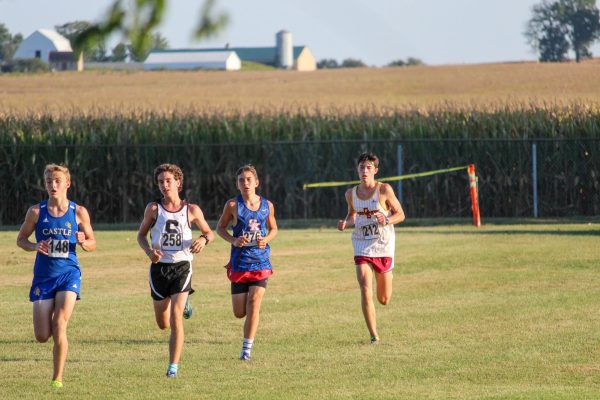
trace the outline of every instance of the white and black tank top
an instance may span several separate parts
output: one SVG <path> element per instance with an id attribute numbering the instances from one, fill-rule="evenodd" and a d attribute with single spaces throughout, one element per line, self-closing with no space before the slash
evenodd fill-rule
<path id="1" fill-rule="evenodd" d="M 157 201 L 158 207 L 156 220 L 150 231 L 151 245 L 153 249 L 158 249 L 164 253 L 159 262 L 168 263 L 174 263 L 182 261 L 192 261 L 193 255 L 190 250 L 192 243 L 192 231 L 188 219 L 188 205 L 186 201 L 181 209 L 175 212 L 167 211 L 162 205 L 160 201 Z"/>

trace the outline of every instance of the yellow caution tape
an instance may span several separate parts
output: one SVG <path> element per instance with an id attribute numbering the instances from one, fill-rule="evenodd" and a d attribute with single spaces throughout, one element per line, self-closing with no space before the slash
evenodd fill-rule
<path id="1" fill-rule="evenodd" d="M 410 174 L 376 179 L 377 181 L 384 182 L 396 181 L 422 177 L 451 172 L 462 170 L 466 170 L 469 166 L 462 166 L 460 167 L 456 167 L 445 169 L 428 171 L 420 173 Z M 344 186 L 358 184 L 360 183 L 360 179 L 355 181 L 337 182 L 326 182 L 310 183 L 302 185 L 305 191 L 307 188 L 328 187 Z"/>

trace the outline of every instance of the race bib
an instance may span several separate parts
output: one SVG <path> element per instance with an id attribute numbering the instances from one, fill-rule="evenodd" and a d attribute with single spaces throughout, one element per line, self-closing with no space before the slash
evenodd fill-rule
<path id="1" fill-rule="evenodd" d="M 258 245 L 257 240 L 261 237 L 261 233 L 259 229 L 254 231 L 242 231 L 242 233 L 243 237 L 247 239 L 249 242 L 243 245 L 246 247 L 252 246 L 256 246 Z"/>
<path id="2" fill-rule="evenodd" d="M 363 240 L 369 240 L 378 239 L 380 236 L 380 231 L 378 223 L 376 221 L 374 222 L 370 222 L 364 225 L 360 226 L 359 227 L 359 233 Z"/>
<path id="3" fill-rule="evenodd" d="M 183 246 L 182 233 L 178 232 L 172 233 L 164 232 L 161 237 L 161 249 L 167 251 L 177 251 L 182 250 Z"/>
<path id="4" fill-rule="evenodd" d="M 52 239 L 49 243 L 49 247 L 48 256 L 52 258 L 68 258 L 69 252 L 69 241 L 65 239 L 62 240 L 58 239 Z"/>

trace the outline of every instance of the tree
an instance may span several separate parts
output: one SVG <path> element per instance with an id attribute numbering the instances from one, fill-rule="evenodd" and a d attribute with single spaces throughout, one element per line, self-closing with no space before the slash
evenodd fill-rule
<path id="1" fill-rule="evenodd" d="M 393 61 L 388 64 L 388 67 L 401 67 L 406 66 L 406 62 L 403 60 L 400 59 L 398 60 Z"/>
<path id="2" fill-rule="evenodd" d="M 569 50 L 571 48 L 575 54 L 576 61 L 580 62 L 581 58 L 591 56 L 589 48 L 594 41 L 600 37 L 600 13 L 594 0 L 544 0 L 539 4 L 535 5 L 532 9 L 533 14 L 526 27 L 525 35 L 529 43 L 539 54 L 539 60 L 543 62 L 548 61 L 564 61 Z"/>
<path id="3" fill-rule="evenodd" d="M 561 0 L 561 5 L 563 8 L 563 20 L 568 28 L 568 38 L 576 57 L 576 61 L 579 63 L 582 57 L 591 57 L 591 52 L 588 50 L 592 43 L 600 37 L 600 12 L 596 6 L 596 0 Z"/>
<path id="4" fill-rule="evenodd" d="M 169 43 L 167 39 L 158 32 L 152 35 L 152 49 L 165 49 L 169 48 Z"/>
<path id="5" fill-rule="evenodd" d="M 413 57 L 409 57 L 408 59 L 407 57 L 406 64 L 408 66 L 421 66 L 426 64 L 421 60 L 421 59 Z"/>
<path id="6" fill-rule="evenodd" d="M 50 71 L 49 65 L 43 61 L 37 58 L 33 58 L 29 59 L 16 59 L 11 61 L 2 68 L 8 72 L 16 72 L 31 73 L 46 72 Z"/>
<path id="7" fill-rule="evenodd" d="M 334 59 L 322 59 L 317 63 L 317 67 L 318 69 L 322 69 L 339 68 L 339 66 L 338 62 Z"/>
<path id="8" fill-rule="evenodd" d="M 106 17 L 100 23 L 92 25 L 80 34 L 75 41 L 75 48 L 82 48 L 93 43 L 105 41 L 107 37 L 114 33 L 120 33 L 126 42 L 129 42 L 132 53 L 138 56 L 145 54 L 152 48 L 154 31 L 163 19 L 167 0 L 137 0 L 130 2 L 123 0 L 114 0 Z M 205 0 L 201 9 L 200 20 L 195 31 L 195 38 L 200 39 L 210 37 L 214 35 L 224 28 L 228 22 L 228 16 L 224 13 L 214 13 L 215 0 Z"/>
<path id="9" fill-rule="evenodd" d="M 341 65 L 342 68 L 353 68 L 366 67 L 366 65 L 362 60 L 358 59 L 349 58 L 344 60 L 343 61 Z"/>
<path id="10" fill-rule="evenodd" d="M 0 23 L 0 61 L 7 61 L 11 59 L 19 45 L 22 42 L 23 38 L 21 34 L 17 34 L 13 36 L 9 31 L 7 27 L 2 23 Z"/>
<path id="11" fill-rule="evenodd" d="M 62 25 L 55 26 L 55 30 L 60 34 L 69 40 L 72 46 L 75 47 L 74 44 L 77 39 L 85 30 L 89 29 L 93 25 L 87 21 L 74 21 L 72 22 L 68 22 Z M 83 51 L 84 59 L 87 61 L 96 61 L 101 62 L 107 60 L 106 45 L 104 41 L 98 41 L 93 43 L 89 43 L 77 50 L 79 51 Z"/>
<path id="12" fill-rule="evenodd" d="M 388 64 L 388 67 L 394 67 L 413 66 L 418 66 L 425 65 L 423 61 L 420 59 L 414 57 L 410 57 L 405 61 L 400 59 L 398 60 L 393 61 Z"/>
<path id="13" fill-rule="evenodd" d="M 158 32 L 151 35 L 151 41 L 149 47 L 140 51 L 136 50 L 136 48 L 132 45 L 128 46 L 129 53 L 133 61 L 139 62 L 143 62 L 145 60 L 152 49 L 165 49 L 169 47 L 168 40 Z"/>
<path id="14" fill-rule="evenodd" d="M 123 43 L 118 43 L 112 50 L 112 54 L 111 61 L 116 62 L 122 62 L 126 60 L 128 53 L 128 46 Z"/>

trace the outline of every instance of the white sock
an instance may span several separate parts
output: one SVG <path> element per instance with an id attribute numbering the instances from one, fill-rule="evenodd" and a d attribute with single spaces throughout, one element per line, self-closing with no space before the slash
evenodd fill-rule
<path id="1" fill-rule="evenodd" d="M 242 351 L 248 354 L 252 353 L 251 352 L 254 340 L 253 339 L 249 339 L 245 338 L 243 340 Z"/>

